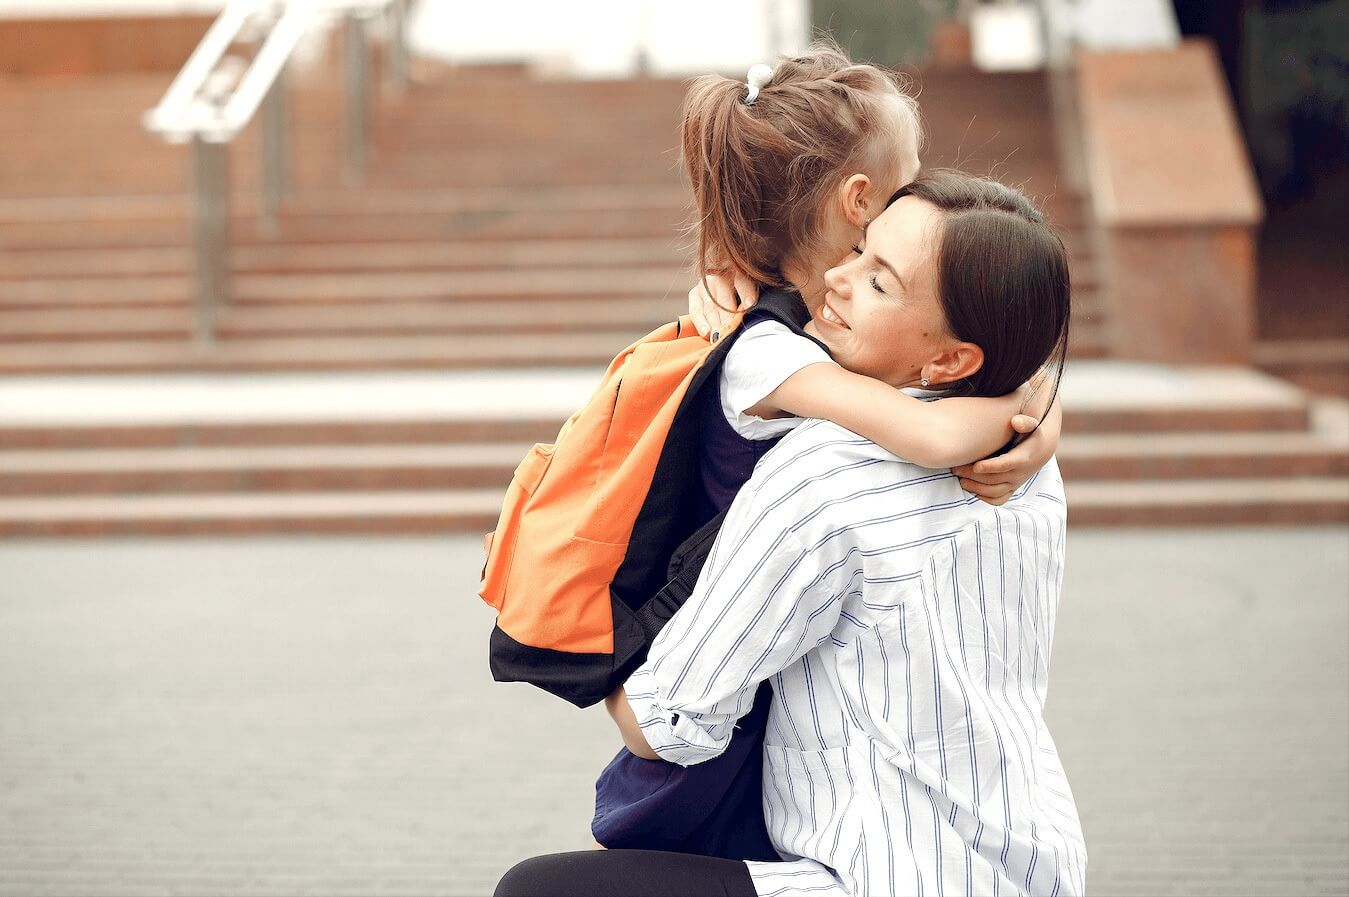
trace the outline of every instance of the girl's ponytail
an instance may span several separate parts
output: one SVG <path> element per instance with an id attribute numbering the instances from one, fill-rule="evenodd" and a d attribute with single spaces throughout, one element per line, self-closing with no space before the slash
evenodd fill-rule
<path id="1" fill-rule="evenodd" d="M 685 99 L 682 126 L 683 159 L 692 190 L 696 218 L 693 225 L 698 237 L 697 258 L 700 274 L 720 270 L 741 274 L 760 284 L 779 284 L 780 276 L 770 242 L 764 236 L 764 173 L 756 168 L 752 148 L 757 136 L 744 133 L 754 127 L 743 101 L 747 85 L 715 74 L 696 78 Z"/>

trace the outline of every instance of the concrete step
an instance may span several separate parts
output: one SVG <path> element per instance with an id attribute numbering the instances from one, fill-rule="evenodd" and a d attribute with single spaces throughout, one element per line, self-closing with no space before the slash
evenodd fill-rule
<path id="1" fill-rule="evenodd" d="M 364 337 L 284 337 L 221 341 L 212 346 L 164 340 L 0 344 L 0 374 L 114 373 L 216 371 L 336 371 L 433 368 L 451 370 L 500 367 L 591 366 L 606 364 L 623 346 L 625 337 L 612 332 L 568 334 L 564 339 L 549 334 L 517 334 L 506 340 L 495 334 Z"/>
<path id="2" fill-rule="evenodd" d="M 428 241 L 470 242 L 511 240 L 646 237 L 667 239 L 676 232 L 684 214 L 680 209 L 571 209 L 545 214 L 512 211 L 420 212 L 352 215 L 281 217 L 279 238 L 290 243 L 328 243 Z M 184 246 L 191 240 L 187 220 L 168 217 L 156 219 L 0 221 L 0 245 L 13 249 Z M 237 246 L 268 242 L 252 213 L 234 219 L 231 238 Z"/>
<path id="3" fill-rule="evenodd" d="M 178 331 L 165 330 L 131 339 L 104 338 L 106 334 L 67 332 L 65 340 L 0 342 L 0 375 L 71 374 L 222 371 L 231 372 L 338 371 L 431 369 L 458 370 L 552 366 L 592 367 L 605 365 L 625 346 L 662 322 L 659 317 L 639 326 L 606 325 L 581 329 L 539 321 L 526 330 L 472 332 L 472 324 L 451 320 L 443 330 L 390 321 L 376 334 L 337 329 L 321 334 L 276 330 L 254 334 L 226 328 L 214 344 L 205 345 L 184 340 Z M 1090 329 L 1080 327 L 1070 349 L 1074 358 L 1101 358 L 1106 353 L 1103 341 Z M 684 311 L 678 300 L 669 300 L 669 320 Z M 667 300 L 652 300 L 647 304 L 654 306 Z"/>
<path id="4" fill-rule="evenodd" d="M 1065 478 L 1071 481 L 1104 480 L 1116 481 L 1301 477 L 1349 477 L 1349 432 L 1312 432 L 1093 434 L 1068 433 L 1064 436 L 1058 458 Z"/>
<path id="5" fill-rule="evenodd" d="M 635 334 L 646 333 L 683 311 L 675 300 L 649 296 L 640 299 L 508 300 L 497 302 L 453 301 L 355 303 L 301 307 L 293 305 L 245 306 L 226 309 L 220 316 L 216 332 L 223 341 L 256 337 L 345 336 L 375 337 L 423 334 L 496 334 L 503 339 L 513 339 L 517 334 L 615 331 L 614 351 Z M 185 307 L 38 311 L 0 311 L 0 343 L 62 342 L 86 340 L 190 340 L 195 319 L 191 309 Z"/>
<path id="6" fill-rule="evenodd" d="M 494 527 L 500 508 L 501 490 L 423 490 L 409 491 L 353 491 L 70 496 L 0 497 L 0 537 L 278 533 L 391 532 L 484 532 Z M 1349 478 L 1323 477 L 1263 480 L 1146 481 L 1125 483 L 1080 482 L 1068 484 L 1069 519 L 1072 526 L 1280 524 L 1299 525 L 1349 522 Z"/>
<path id="7" fill-rule="evenodd" d="M 356 215 L 434 214 L 453 215 L 470 212 L 557 214 L 565 212 L 607 210 L 634 211 L 651 209 L 680 210 L 687 201 L 687 191 L 671 176 L 664 183 L 640 186 L 556 184 L 524 191 L 500 186 L 374 188 L 307 190 L 287 199 L 285 215 L 299 218 Z M 192 208 L 186 192 L 172 191 L 153 195 L 91 195 L 0 198 L 0 222 L 73 221 L 132 221 L 166 219 L 186 222 Z M 249 213 L 257 208 L 256 194 L 240 195 L 234 214 Z"/>
<path id="8" fill-rule="evenodd" d="M 0 343 L 38 343 L 98 340 L 190 340 L 193 332 L 193 314 L 185 303 L 175 303 L 170 307 L 47 310 L 43 308 L 0 309 Z"/>
<path id="9" fill-rule="evenodd" d="M 673 170 L 666 164 L 678 139 L 672 132 L 667 139 L 631 144 L 618 151 L 598 142 L 543 145 L 513 152 L 450 149 L 438 144 L 387 152 L 377 143 L 372 149 L 382 168 L 369 172 L 369 184 L 400 187 L 468 187 L 481 184 L 514 185 L 529 189 L 546 187 L 561 181 L 578 185 L 605 186 L 616 184 L 635 186 L 678 183 Z M 33 197 L 108 192 L 110 183 L 120 192 L 154 193 L 188 189 L 190 182 L 190 157 L 184 148 L 158 145 L 148 135 L 142 142 L 111 150 L 109 155 L 95 161 L 77 150 L 60 153 L 34 148 L 42 157 L 36 162 L 15 161 L 0 182 L 7 195 Z M 323 188 L 344 183 L 343 162 L 335 150 L 335 132 L 326 136 L 330 144 L 320 153 L 303 153 L 305 164 L 295 177 L 298 188 Z M 233 190 L 259 189 L 260 160 L 243 153 L 231 159 L 230 184 Z"/>
<path id="10" fill-rule="evenodd" d="M 512 270 L 538 268 L 617 267 L 684 264 L 688 256 L 679 238 L 631 238 L 627 239 L 489 240 L 472 243 L 447 243 L 438 241 L 260 244 L 235 246 L 231 259 L 235 274 L 400 271 Z M 78 277 L 109 278 L 154 275 L 190 275 L 194 260 L 190 247 L 183 246 L 108 249 L 51 249 L 7 252 L 0 260 L 0 280 L 29 280 Z"/>
<path id="11" fill-rule="evenodd" d="M 531 269 L 508 272 L 489 270 L 472 271 L 307 273 L 293 274 L 241 274 L 232 280 L 231 304 L 239 306 L 296 303 L 314 305 L 341 303 L 377 303 L 425 299 L 507 299 L 529 297 L 629 296 L 671 293 L 685 298 L 691 277 L 681 266 L 669 265 L 620 268 Z M 179 274 L 108 279 L 62 278 L 0 282 L 0 308 L 126 307 L 183 304 L 191 293 L 190 279 Z"/>
<path id="12" fill-rule="evenodd" d="M 1216 479 L 1113 482 L 1109 481 L 1067 481 L 1070 525 L 1075 526 L 1263 525 L 1278 524 L 1295 525 L 1349 523 L 1349 477 L 1300 477 L 1271 479 Z"/>
<path id="13" fill-rule="evenodd" d="M 0 537 L 289 533 L 464 532 L 486 532 L 494 526 L 500 512 L 501 490 L 421 490 L 409 492 L 304 492 L 273 494 L 234 493 L 0 498 Z"/>
<path id="14" fill-rule="evenodd" d="M 278 447 L 290 451 L 338 446 L 351 449 L 392 444 L 401 446 L 491 444 L 527 445 L 554 440 L 566 414 L 501 418 L 401 418 L 364 421 L 338 418 L 310 421 L 243 421 L 233 424 L 188 421 L 129 423 L 124 422 L 13 424 L 0 426 L 0 451 L 17 453 L 39 451 L 55 453 L 54 457 L 74 457 L 104 451 L 161 450 L 226 448 L 232 451 Z M 578 395 L 578 406 L 585 399 Z"/>
<path id="15" fill-rule="evenodd" d="M 585 402 L 599 381 L 602 365 L 579 368 L 542 368 L 495 371 L 389 371 L 385 372 L 8 377 L 0 381 L 0 449 L 332 444 L 456 441 L 533 441 L 547 439 L 567 416 Z M 1065 432 L 1075 437 L 1106 434 L 1335 432 L 1334 404 L 1310 403 L 1301 389 L 1245 368 L 1186 368 L 1104 361 L 1070 363 L 1059 394 L 1065 409 Z"/>
<path id="16" fill-rule="evenodd" d="M 1167 476 L 1253 476 L 1287 472 L 1342 473 L 1346 466 L 1344 440 L 1330 432 L 1318 436 L 1291 429 L 1296 418 L 1306 422 L 1307 414 L 1235 411 L 1224 417 L 1214 413 L 1202 421 L 1212 429 L 1194 434 L 1198 422 L 1187 412 L 1122 415 L 1114 411 L 1077 409 L 1067 413 L 1060 460 L 1073 474 L 1088 477 L 1157 478 Z M 243 448 L 280 446 L 289 450 L 305 447 L 501 443 L 512 445 L 552 440 L 568 411 L 499 418 L 438 416 L 426 419 L 402 417 L 362 421 L 335 415 L 325 419 L 264 422 L 244 419 L 236 423 L 192 421 L 7 422 L 0 426 L 0 451 L 46 450 L 75 453 L 105 449 Z M 1245 474 L 1233 472 L 1258 455 L 1261 472 Z M 1268 432 L 1248 432 L 1253 419 L 1270 421 Z M 1119 435 L 1119 429 L 1132 424 L 1153 428 Z M 577 405 L 584 401 L 583 390 L 577 392 Z M 513 463 L 506 452 L 501 463 Z"/>
<path id="17" fill-rule="evenodd" d="M 613 351 L 685 311 L 678 298 L 648 295 L 638 298 L 543 297 L 529 300 L 510 299 L 495 302 L 441 301 L 325 304 L 308 307 L 293 305 L 251 305 L 225 309 L 217 320 L 216 335 L 229 343 L 255 338 L 334 337 L 382 338 L 391 336 L 493 334 L 506 341 L 528 334 L 579 332 L 614 332 Z M 192 338 L 195 314 L 184 303 L 164 307 L 61 310 L 0 310 L 0 344 L 138 341 L 186 341 Z M 1079 319 L 1072 338 L 1073 357 L 1100 357 L 1106 350 L 1100 326 Z"/>
<path id="18" fill-rule="evenodd" d="M 1292 382 L 1312 392 L 1349 397 L 1349 340 L 1337 338 L 1260 341 L 1253 349 L 1253 361 L 1256 366 L 1272 375 Z"/>
<path id="19" fill-rule="evenodd" d="M 233 247 L 231 261 L 235 274 L 401 271 L 513 270 L 538 268 L 635 267 L 663 264 L 682 265 L 689 263 L 689 240 L 676 236 L 661 237 L 485 240 L 449 243 L 436 241 L 313 243 L 246 243 Z M 46 248 L 8 251 L 0 256 L 0 281 L 84 278 L 104 279 L 161 275 L 189 276 L 194 262 L 191 249 L 183 244 L 113 248 Z M 1086 284 L 1096 282 L 1091 260 L 1085 257 L 1073 260 L 1081 275 L 1074 278 L 1075 306 L 1081 306 L 1089 294 Z"/>
<path id="20" fill-rule="evenodd" d="M 502 489 L 530 443 L 462 443 L 442 444 L 302 445 L 0 451 L 0 495 L 194 493 L 359 491 L 433 489 Z"/>
<path id="21" fill-rule="evenodd" d="M 357 490 L 502 488 L 529 447 L 529 442 L 470 442 L 189 446 L 173 447 L 0 450 L 0 495 Z M 1060 466 L 1069 482 L 1111 481 L 1122 486 L 1133 481 L 1349 477 L 1349 426 L 1336 433 L 1290 433 L 1065 435 L 1058 455 Z M 546 440 L 554 428 L 539 427 Z"/>

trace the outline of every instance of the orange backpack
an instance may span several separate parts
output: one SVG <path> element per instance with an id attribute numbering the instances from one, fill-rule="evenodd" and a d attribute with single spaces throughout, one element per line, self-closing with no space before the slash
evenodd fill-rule
<path id="1" fill-rule="evenodd" d="M 697 520 L 701 434 L 700 394 L 717 385 L 716 373 L 739 332 L 736 328 L 714 346 L 698 335 L 686 316 L 633 343 L 612 361 L 592 399 L 563 425 L 554 444 L 536 444 L 517 468 L 507 490 L 496 530 L 489 535 L 480 596 L 499 612 L 490 647 L 490 665 L 497 681 L 527 681 L 583 707 L 595 703 L 615 689 L 644 659 L 651 640 L 690 591 L 721 519 Z M 796 293 L 766 293 L 750 314 L 779 320 L 799 332 L 809 316 Z M 682 583 L 671 583 L 671 562 L 692 555 L 678 549 L 686 540 L 701 547 L 697 564 Z"/>

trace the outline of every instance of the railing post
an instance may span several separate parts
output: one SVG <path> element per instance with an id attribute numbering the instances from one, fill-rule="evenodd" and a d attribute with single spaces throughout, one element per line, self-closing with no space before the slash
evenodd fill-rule
<path id="1" fill-rule="evenodd" d="M 351 181 L 358 183 L 363 181 L 367 154 L 367 132 L 369 112 L 369 103 L 367 69 L 367 45 L 366 22 L 360 15 L 348 14 L 344 22 L 344 58 L 346 101 L 345 129 L 347 174 Z"/>
<path id="2" fill-rule="evenodd" d="M 229 298 L 229 213 L 228 208 L 227 145 L 211 141 L 198 134 L 192 140 L 194 195 L 194 233 L 195 255 L 193 294 L 196 316 L 195 336 L 198 344 L 210 346 L 214 341 L 216 316 Z"/>
<path id="3" fill-rule="evenodd" d="M 393 0 L 387 10 L 387 44 L 386 73 L 389 84 L 397 94 L 401 94 L 408 84 L 409 76 L 407 29 L 407 21 L 409 6 L 407 0 Z"/>
<path id="4" fill-rule="evenodd" d="M 267 236 L 272 237 L 278 234 L 280 206 L 289 187 L 288 152 L 289 142 L 285 85 L 285 69 L 281 70 L 262 103 L 261 135 L 262 143 L 262 214 L 260 218 L 261 231 Z"/>

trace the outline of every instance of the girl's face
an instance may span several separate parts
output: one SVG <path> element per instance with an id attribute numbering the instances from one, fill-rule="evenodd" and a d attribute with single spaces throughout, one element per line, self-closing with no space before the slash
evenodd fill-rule
<path id="1" fill-rule="evenodd" d="M 938 298 L 936 257 L 941 235 L 941 213 L 931 204 L 913 197 L 902 197 L 875 219 L 863 233 L 864 241 L 849 259 L 824 274 L 825 292 L 823 302 L 812 310 L 812 319 L 805 329 L 828 347 L 836 362 L 847 369 L 898 386 L 919 386 L 925 367 L 958 343 L 949 332 Z"/>
<path id="2" fill-rule="evenodd" d="M 913 181 L 917 177 L 921 167 L 919 155 L 917 125 L 911 122 L 911 113 L 901 110 L 899 112 L 901 125 L 897 132 L 895 171 L 898 177 L 898 183 L 893 183 L 880 199 L 881 204 L 885 202 L 898 190 Z"/>
<path id="3" fill-rule="evenodd" d="M 871 200 L 877 210 L 883 210 L 884 205 L 897 190 L 913 181 L 917 177 L 921 167 L 919 155 L 919 124 L 912 108 L 896 97 L 891 102 L 890 121 L 880 134 L 873 138 L 874 144 L 868 152 L 879 169 L 871 186 Z"/>
<path id="4" fill-rule="evenodd" d="M 825 225 L 818 251 L 810 256 L 790 257 L 784 260 L 783 274 L 800 291 L 808 307 L 814 310 L 821 300 L 825 287 L 822 279 L 825 271 L 850 254 L 864 222 L 876 215 L 895 192 L 916 178 L 920 169 L 918 149 L 918 128 L 911 111 L 895 98 L 893 122 L 875 149 L 878 159 L 875 174 L 856 173 L 844 179 L 837 194 L 830 197 L 821 213 Z"/>

